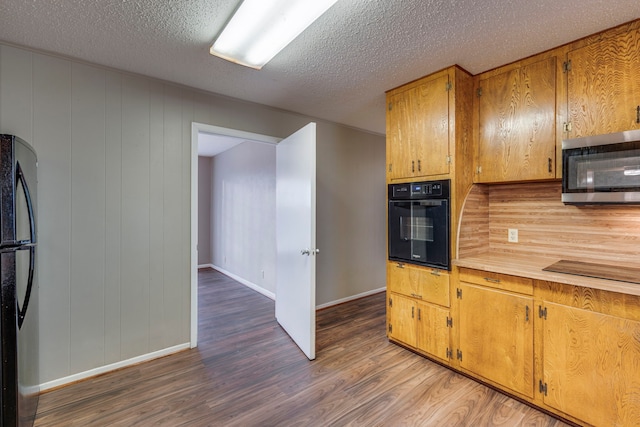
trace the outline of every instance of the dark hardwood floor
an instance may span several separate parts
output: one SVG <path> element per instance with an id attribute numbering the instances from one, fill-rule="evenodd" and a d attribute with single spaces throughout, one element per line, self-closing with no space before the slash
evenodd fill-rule
<path id="1" fill-rule="evenodd" d="M 80 382 L 41 395 L 35 426 L 54 426 L 429 426 L 565 426 L 562 422 L 419 356 L 388 342 L 385 335 L 385 297 L 383 293 L 319 311 L 317 318 L 317 359 L 310 362 L 275 321 L 273 301 L 208 268 L 199 272 L 199 347 Z"/>

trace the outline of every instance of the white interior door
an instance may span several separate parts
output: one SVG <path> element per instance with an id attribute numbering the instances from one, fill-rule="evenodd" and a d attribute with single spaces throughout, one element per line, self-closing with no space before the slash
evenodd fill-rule
<path id="1" fill-rule="evenodd" d="M 275 303 L 276 319 L 310 360 L 315 359 L 315 333 L 316 329 L 315 312 L 315 261 L 318 251 L 316 244 L 316 123 L 310 123 L 278 144 L 276 150 L 276 236 L 277 260 L 276 299 Z"/>

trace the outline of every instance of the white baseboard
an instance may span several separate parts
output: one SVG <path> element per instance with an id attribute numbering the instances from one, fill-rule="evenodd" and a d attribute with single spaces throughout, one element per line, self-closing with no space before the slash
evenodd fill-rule
<path id="1" fill-rule="evenodd" d="M 202 264 L 197 266 L 198 269 L 206 268 L 210 268 L 214 269 L 216 268 L 212 265 L 214 264 Z"/>
<path id="2" fill-rule="evenodd" d="M 212 268 L 229 277 L 240 283 L 261 294 L 275 301 L 275 293 L 267 290 L 247 280 L 227 271 L 219 266 L 212 265 L 211 268 Z"/>
<path id="3" fill-rule="evenodd" d="M 380 288 L 368 291 L 355 295 L 344 298 L 323 304 L 316 306 L 316 309 L 322 309 L 354 300 L 385 291 L 387 287 Z"/>
<path id="4" fill-rule="evenodd" d="M 190 348 L 189 342 L 175 346 L 171 347 L 125 360 L 86 371 L 65 377 L 41 384 L 40 387 L 41 392 L 60 387 L 72 383 L 123 368 L 169 355 Z"/>

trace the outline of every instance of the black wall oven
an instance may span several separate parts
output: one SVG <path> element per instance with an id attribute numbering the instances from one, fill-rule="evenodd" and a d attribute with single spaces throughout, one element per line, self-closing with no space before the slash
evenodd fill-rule
<path id="1" fill-rule="evenodd" d="M 388 189 L 388 251 L 390 260 L 450 270 L 450 180 L 435 181 L 395 184 L 389 184 Z"/>

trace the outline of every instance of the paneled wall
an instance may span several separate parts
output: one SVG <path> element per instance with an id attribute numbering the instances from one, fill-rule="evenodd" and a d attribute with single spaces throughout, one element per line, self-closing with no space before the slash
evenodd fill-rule
<path id="1" fill-rule="evenodd" d="M 190 296 L 190 153 L 192 121 L 284 138 L 314 119 L 186 88 L 143 77 L 5 45 L 0 45 L 0 132 L 19 135 L 34 146 L 39 156 L 39 268 L 41 312 L 41 383 L 45 383 L 189 342 Z M 345 258 L 334 265 L 329 256 L 318 262 L 318 303 L 332 301 L 384 286 L 384 137 L 318 121 L 318 160 L 331 162 L 318 166 L 318 201 L 326 204 L 328 213 L 318 225 L 318 233 L 335 256 Z M 363 173 L 353 184 L 380 185 L 379 193 L 370 189 L 359 194 L 326 187 L 335 183 L 334 176 L 348 178 Z M 334 236 L 347 226 L 363 235 Z M 358 153 L 357 161 L 341 158 Z M 354 204 L 342 206 L 349 197 L 354 198 Z M 341 152 L 343 143 L 350 147 Z"/>

